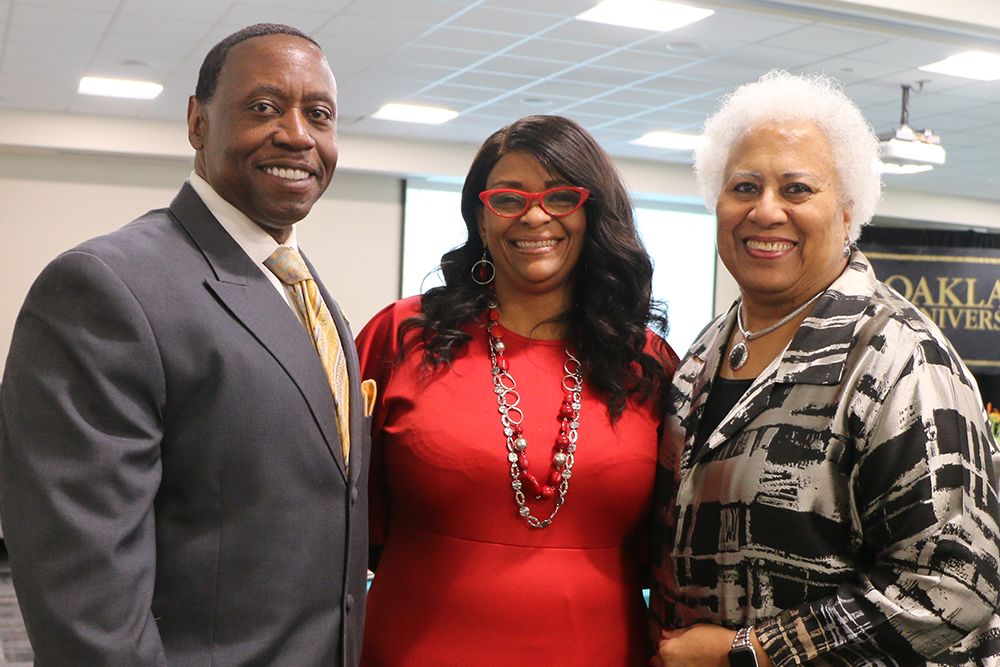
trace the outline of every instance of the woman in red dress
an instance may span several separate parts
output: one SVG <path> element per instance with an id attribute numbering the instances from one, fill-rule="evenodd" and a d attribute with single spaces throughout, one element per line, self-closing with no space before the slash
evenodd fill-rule
<path id="1" fill-rule="evenodd" d="M 376 574 L 368 599 L 362 665 L 417 667 L 516 665 L 635 667 L 646 665 L 650 654 L 640 572 L 647 555 L 643 545 L 651 506 L 661 414 L 658 398 L 677 363 L 676 355 L 648 326 L 665 333 L 666 319 L 651 300 L 651 263 L 637 235 L 630 199 L 609 157 L 581 127 L 563 117 L 538 116 L 522 119 L 490 136 L 476 156 L 463 188 L 461 209 L 469 231 L 467 243 L 441 258 L 446 285 L 392 304 L 375 316 L 357 338 L 363 376 L 377 380 L 370 481 L 372 564 Z"/>

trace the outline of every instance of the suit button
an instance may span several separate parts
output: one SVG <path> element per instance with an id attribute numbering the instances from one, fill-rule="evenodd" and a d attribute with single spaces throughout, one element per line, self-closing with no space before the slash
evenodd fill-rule
<path id="1" fill-rule="evenodd" d="M 352 504 L 357 502 L 358 498 L 358 491 L 357 487 L 353 487 L 351 490 L 351 494 L 350 495 Z"/>
<path id="2" fill-rule="evenodd" d="M 345 598 L 345 611 L 348 615 L 351 611 L 353 606 L 354 599 L 352 594 L 347 594 Z"/>

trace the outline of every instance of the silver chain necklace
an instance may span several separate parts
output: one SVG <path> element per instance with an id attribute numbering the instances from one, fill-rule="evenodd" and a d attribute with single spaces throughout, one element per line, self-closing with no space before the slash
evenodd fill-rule
<path id="1" fill-rule="evenodd" d="M 825 290 L 818 293 L 802 305 L 775 323 L 762 330 L 755 332 L 747 331 L 744 327 L 742 319 L 742 299 L 738 306 L 737 319 L 737 324 L 743 340 L 734 346 L 730 353 L 728 361 L 731 370 L 736 371 L 744 366 L 749 357 L 749 350 L 745 343 L 761 337 L 779 328 L 801 313 L 822 296 Z"/>
<path id="2" fill-rule="evenodd" d="M 519 515 L 524 518 L 530 527 L 542 529 L 548 527 L 563 504 L 569 487 L 577 442 L 583 383 L 582 363 L 566 348 L 567 359 L 563 367 L 565 375 L 562 381 L 565 396 L 559 412 L 560 430 L 556 438 L 550 475 L 541 483 L 528 471 L 527 444 L 521 425 L 523 413 L 519 405 L 520 397 L 516 389 L 516 382 L 510 374 L 508 361 L 504 356 L 505 347 L 501 333 L 494 331 L 498 321 L 497 302 L 490 301 L 487 323 L 493 382 L 508 452 L 512 488 Z M 539 519 L 532 514 L 526 499 L 525 490 L 539 500 L 555 497 L 555 506 L 548 519 Z"/>

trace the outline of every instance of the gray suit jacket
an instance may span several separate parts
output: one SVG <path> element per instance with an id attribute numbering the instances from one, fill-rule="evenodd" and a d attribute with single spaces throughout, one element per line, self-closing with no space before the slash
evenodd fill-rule
<path id="1" fill-rule="evenodd" d="M 39 666 L 353 666 L 358 662 L 364 614 L 367 529 L 368 418 L 363 417 L 357 359 L 348 325 L 326 290 L 321 287 L 349 353 L 352 445 L 348 475 L 343 464 L 330 386 L 309 335 L 269 281 L 186 184 L 168 209 L 153 211 L 116 232 L 89 241 L 55 259 L 36 280 L 18 317 L 0 394 L 0 508 L 16 589 Z"/>

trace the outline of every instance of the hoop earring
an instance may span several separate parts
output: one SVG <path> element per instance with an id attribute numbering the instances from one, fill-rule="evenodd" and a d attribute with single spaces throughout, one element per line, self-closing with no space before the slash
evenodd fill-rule
<path id="1" fill-rule="evenodd" d="M 495 266 L 487 257 L 487 251 L 484 247 L 483 257 L 472 266 L 471 271 L 472 280 L 479 285 L 489 285 L 494 280 L 495 274 Z"/>
<path id="2" fill-rule="evenodd" d="M 850 241 L 846 239 L 843 249 L 843 255 L 845 259 L 850 258 L 852 254 L 852 250 Z"/>

